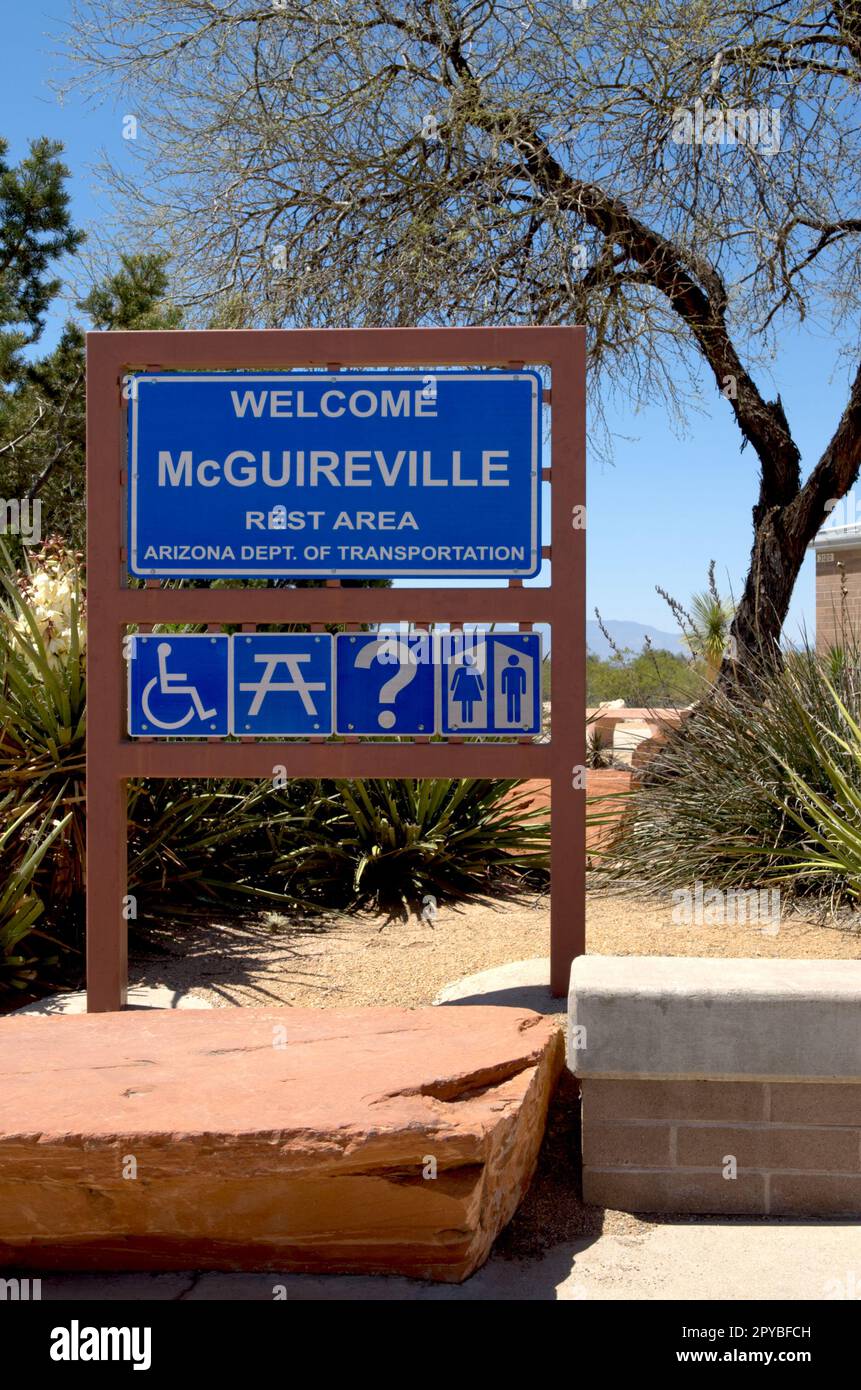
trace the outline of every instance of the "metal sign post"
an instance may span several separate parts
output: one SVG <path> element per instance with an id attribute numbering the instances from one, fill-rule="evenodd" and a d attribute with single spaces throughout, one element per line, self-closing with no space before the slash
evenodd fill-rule
<path id="1" fill-rule="evenodd" d="M 551 988 L 556 995 L 566 992 L 571 961 L 584 950 L 585 880 L 585 529 L 585 348 L 582 328 L 523 328 L 204 331 L 90 333 L 87 338 L 88 636 L 87 839 L 87 982 L 89 1011 L 117 1010 L 127 1002 L 127 779 L 132 778 L 265 778 L 281 763 L 294 778 L 464 777 L 542 779 L 551 784 Z M 346 589 L 333 577 L 320 589 L 273 590 L 164 589 L 151 577 L 143 589 L 129 589 L 128 476 L 125 447 L 130 375 L 193 372 L 283 374 L 318 368 L 335 391 L 340 369 L 400 369 L 425 378 L 442 368 L 505 368 L 513 381 L 534 380 L 523 364 L 550 368 L 551 464 L 540 476 L 552 484 L 552 544 L 541 553 L 552 561 L 551 586 L 524 588 L 522 578 L 509 579 L 507 588 Z M 219 706 L 195 685 L 150 635 L 154 623 L 205 624 L 216 638 L 222 625 L 240 626 L 249 636 L 261 624 L 344 625 L 411 622 L 423 630 L 435 623 L 508 623 L 527 633 L 536 623 L 552 626 L 553 711 L 551 743 L 482 743 L 411 741 L 326 743 L 309 730 L 305 741 L 255 743 L 243 740 L 269 732 L 253 724 L 250 734 L 236 723 L 243 742 L 225 742 Z M 158 723 L 174 717 L 184 720 L 175 741 L 128 734 L 123 645 L 130 624 L 146 639 L 147 656 L 136 677 L 148 691 L 146 705 Z M 500 677 L 495 705 L 482 713 L 487 728 L 511 727 L 527 694 L 523 677 Z M 226 709 L 227 722 L 237 722 L 235 649 L 226 653 Z M 165 715 L 166 690 L 173 694 L 189 689 L 182 712 Z M 454 714 L 447 703 L 446 728 L 454 728 L 466 707 L 453 690 Z M 492 450 L 525 447 L 497 441 Z M 535 572 L 531 554 L 523 573 Z M 186 467 L 172 454 L 173 470 Z M 291 389 L 286 375 L 277 389 Z M 468 719 L 457 737 L 469 735 Z"/>

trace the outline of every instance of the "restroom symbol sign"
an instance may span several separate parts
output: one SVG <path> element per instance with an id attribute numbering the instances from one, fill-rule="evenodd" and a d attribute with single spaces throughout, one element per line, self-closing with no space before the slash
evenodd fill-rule
<path id="1" fill-rule="evenodd" d="M 448 654 L 441 664 L 442 707 L 441 730 L 442 734 L 535 734 L 541 731 L 541 639 L 539 633 L 474 634 L 470 643 Z"/>
<path id="2" fill-rule="evenodd" d="M 429 658 L 426 640 L 421 634 L 414 637 L 380 634 L 341 634 L 336 635 L 336 732 L 345 735 L 408 735 L 433 734 L 435 726 L 435 666 Z"/>
<path id="3" fill-rule="evenodd" d="M 309 633 L 273 634 L 267 633 L 237 634 L 233 638 L 233 733 L 242 736 L 278 737 L 325 735 L 332 733 L 332 638 L 329 634 Z"/>

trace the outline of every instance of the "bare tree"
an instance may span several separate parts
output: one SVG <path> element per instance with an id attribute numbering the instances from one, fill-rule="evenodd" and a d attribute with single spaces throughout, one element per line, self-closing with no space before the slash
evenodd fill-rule
<path id="1" fill-rule="evenodd" d="M 584 323 L 588 330 L 593 405 L 617 390 L 638 403 L 661 399 L 679 422 L 715 391 L 724 397 L 760 473 L 750 568 L 733 623 L 737 654 L 776 644 L 804 554 L 833 502 L 851 488 L 861 463 L 861 370 L 858 363 L 858 83 L 861 72 L 861 0 L 519 0 L 271 0 L 77 0 L 69 40 L 83 82 L 123 94 L 138 123 L 139 173 L 112 176 L 129 225 L 178 257 L 184 302 L 211 317 L 213 300 L 226 302 L 231 321 L 263 324 Z M 823 454 L 805 470 L 781 399 L 763 386 L 776 345 L 804 319 L 820 325 L 849 384 L 846 407 Z"/>

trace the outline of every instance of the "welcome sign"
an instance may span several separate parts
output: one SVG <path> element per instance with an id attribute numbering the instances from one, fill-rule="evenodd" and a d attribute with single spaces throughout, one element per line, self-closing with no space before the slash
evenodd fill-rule
<path id="1" fill-rule="evenodd" d="M 541 565 L 540 499 L 542 382 L 537 372 L 484 370 L 439 372 L 139 373 L 128 379 L 129 565 L 131 574 L 143 577 L 532 577 Z"/>

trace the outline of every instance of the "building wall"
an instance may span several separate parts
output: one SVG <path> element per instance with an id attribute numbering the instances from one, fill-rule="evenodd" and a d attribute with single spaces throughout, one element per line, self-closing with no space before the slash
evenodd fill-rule
<path id="1" fill-rule="evenodd" d="M 854 633 L 861 640 L 861 540 L 859 546 L 831 550 L 821 549 L 816 552 L 816 646 L 818 652 L 823 653 L 833 646 L 841 644 Z M 842 596 L 842 586 L 845 582 L 846 592 L 845 601 Z"/>

